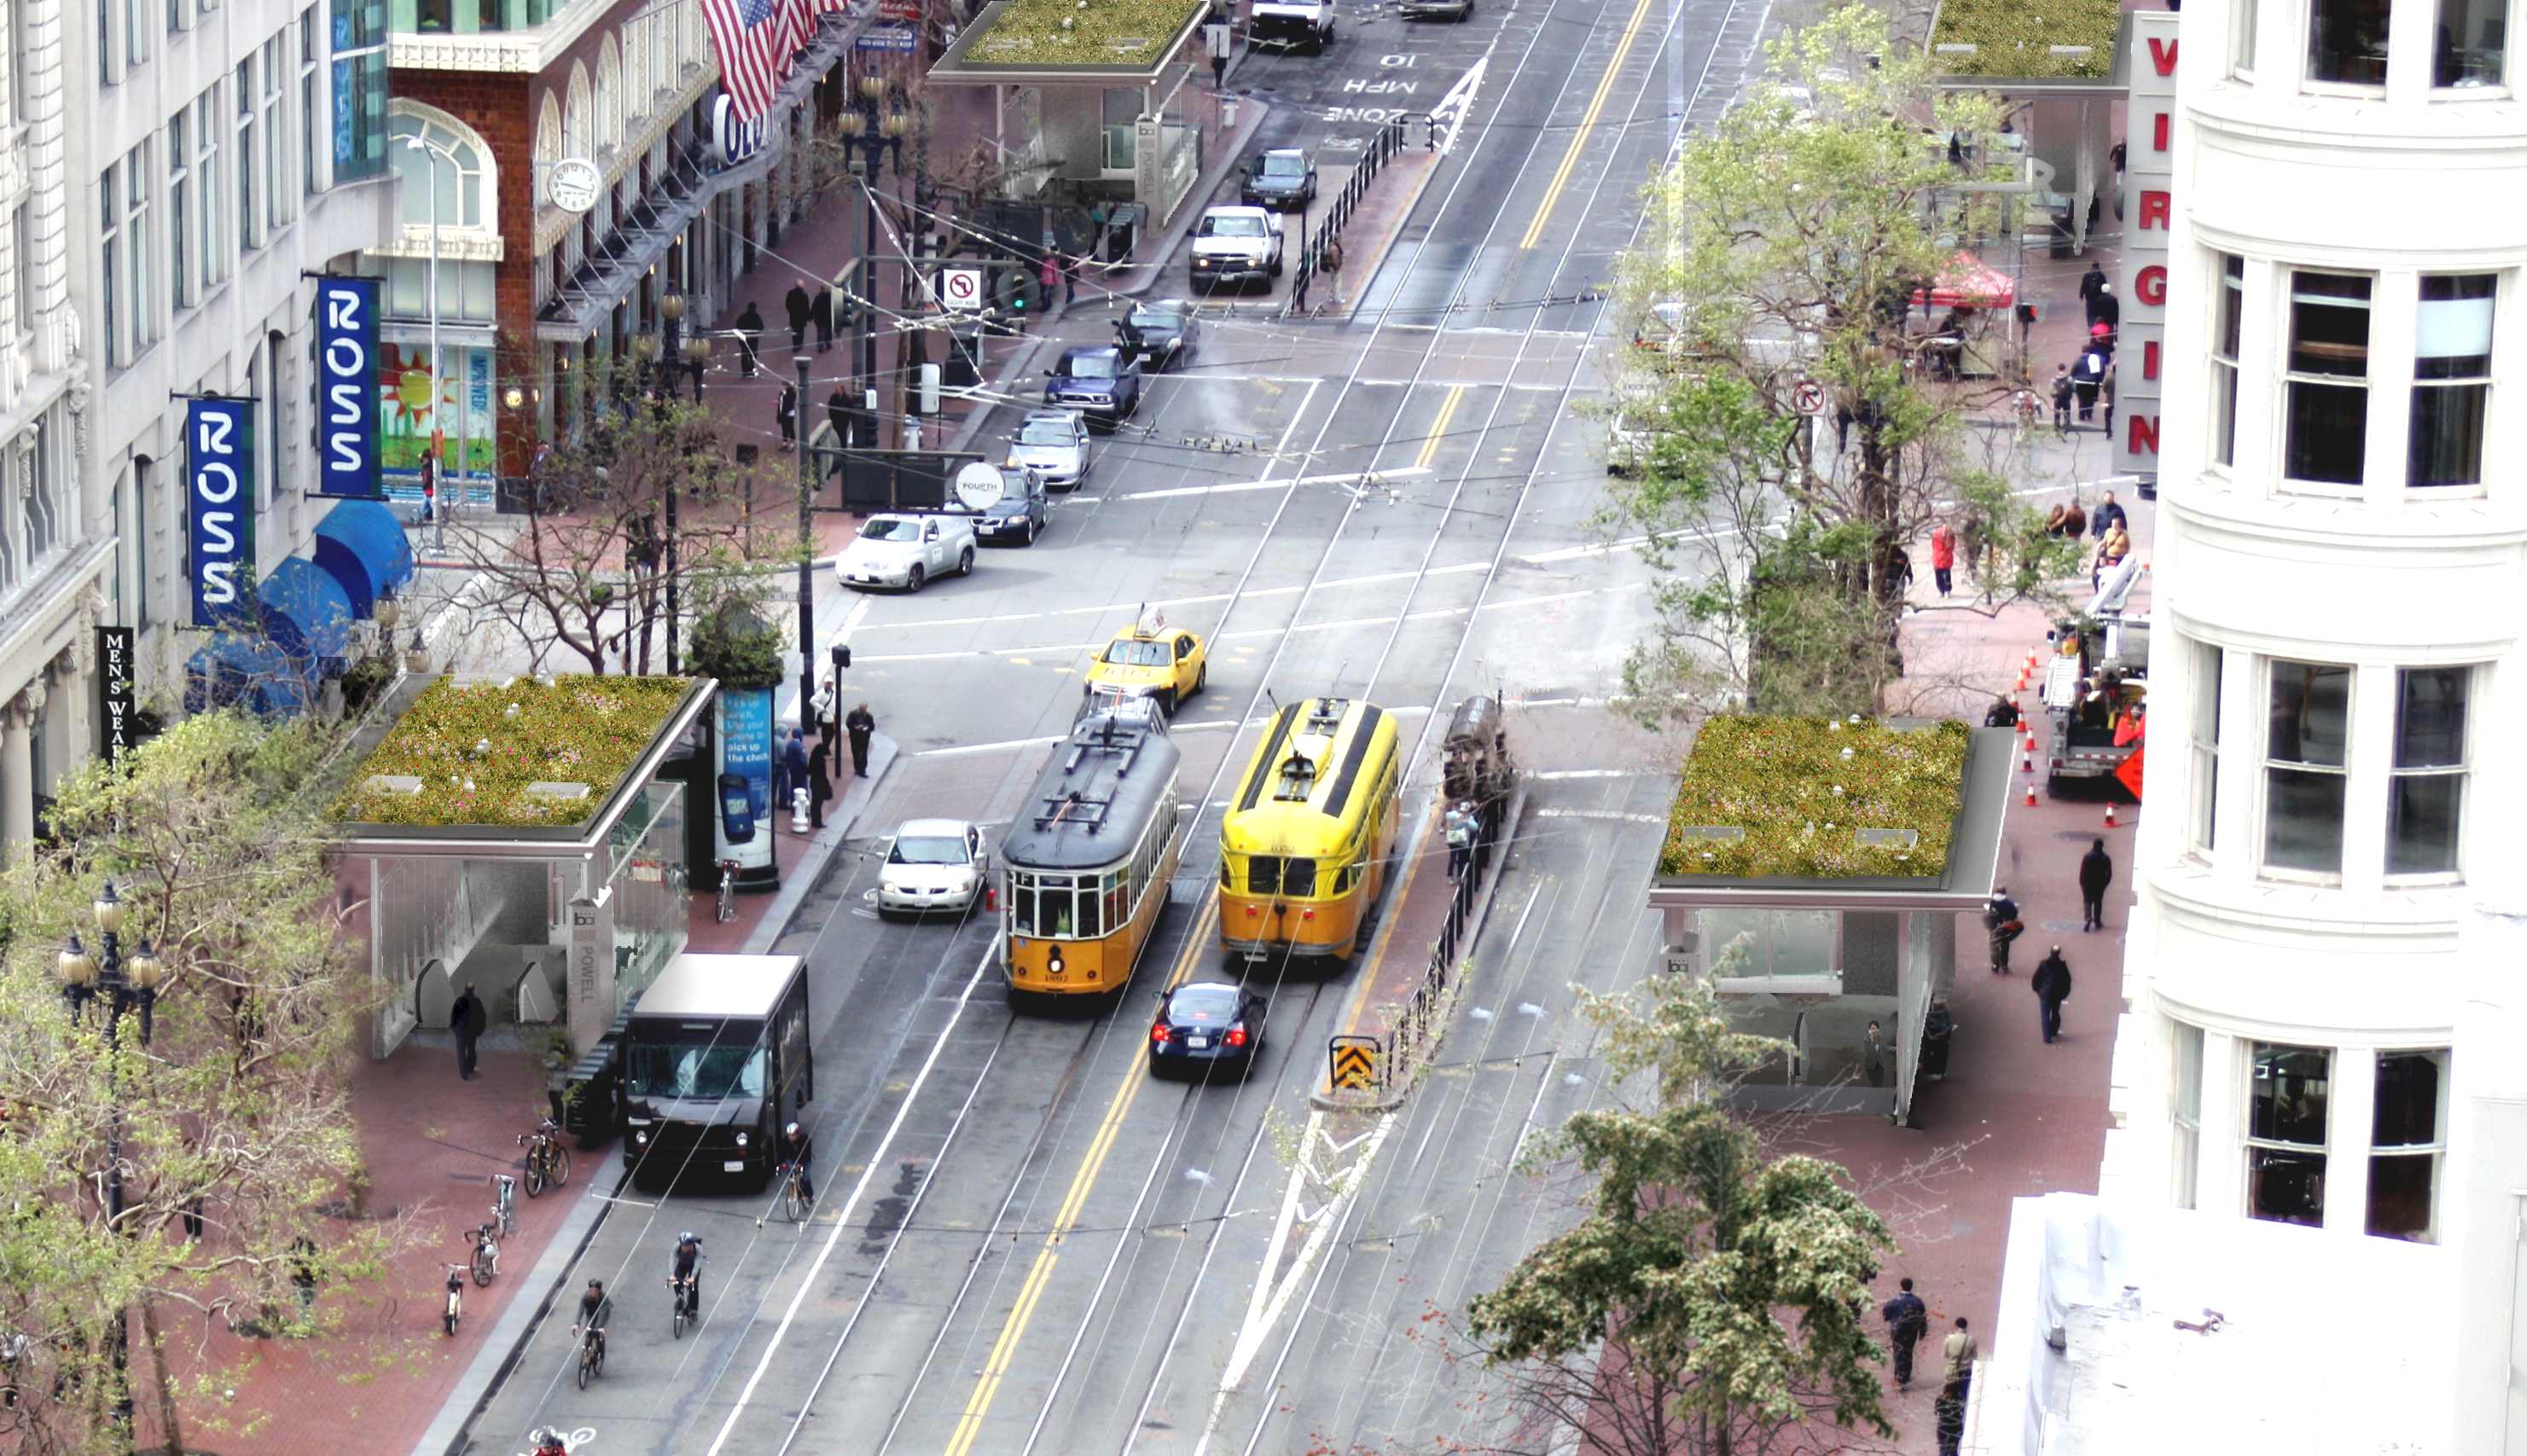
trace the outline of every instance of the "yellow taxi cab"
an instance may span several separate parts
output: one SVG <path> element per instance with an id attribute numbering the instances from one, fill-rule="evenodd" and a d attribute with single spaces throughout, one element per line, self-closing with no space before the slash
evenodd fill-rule
<path id="1" fill-rule="evenodd" d="M 1170 715 L 1183 699 L 1200 691 L 1207 681 L 1207 652 L 1203 639 L 1192 631 L 1167 628 L 1162 617 L 1152 613 L 1116 634 L 1088 669 L 1084 692 L 1091 696 L 1149 696 Z"/>

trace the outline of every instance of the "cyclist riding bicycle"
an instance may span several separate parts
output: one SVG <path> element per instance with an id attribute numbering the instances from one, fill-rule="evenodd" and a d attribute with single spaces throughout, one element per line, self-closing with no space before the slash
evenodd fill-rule
<path id="1" fill-rule="evenodd" d="M 812 1160 L 812 1139 L 799 1123 L 792 1122 L 785 1127 L 780 1145 L 781 1157 L 785 1162 L 796 1165 L 800 1195 L 804 1202 L 813 1203 L 814 1195 L 811 1178 Z"/>
<path id="2" fill-rule="evenodd" d="M 689 1313 L 698 1311 L 698 1263 L 701 1252 L 701 1242 L 697 1235 L 689 1230 L 680 1234 L 672 1258 L 671 1284 L 680 1290 Z"/>
<path id="3" fill-rule="evenodd" d="M 568 1451 L 559 1431 L 547 1429 L 538 1433 L 535 1456 L 568 1456 Z"/>
<path id="4" fill-rule="evenodd" d="M 580 1302 L 580 1319 L 572 1328 L 573 1336 L 578 1337 L 584 1326 L 591 1333 L 593 1342 L 601 1348 L 604 1341 L 603 1330 L 611 1314 L 611 1300 L 600 1280 L 592 1279 Z"/>

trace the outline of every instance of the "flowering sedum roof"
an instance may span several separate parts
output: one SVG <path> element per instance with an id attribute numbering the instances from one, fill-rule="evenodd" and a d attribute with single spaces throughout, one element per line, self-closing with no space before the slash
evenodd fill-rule
<path id="1" fill-rule="evenodd" d="M 1932 36 L 1937 68 L 1944 74 L 2029 79 L 2059 78 L 2107 78 L 2112 73 L 2121 7 L 2117 0 L 1941 0 Z M 1952 48 L 1973 45 L 1971 53 Z"/>
<path id="2" fill-rule="evenodd" d="M 1011 0 L 988 25 L 973 37 L 964 54 L 968 64 L 1079 65 L 1155 64 L 1194 18 L 1207 9 L 1206 0 Z"/>
<path id="3" fill-rule="evenodd" d="M 533 679 L 464 682 L 444 678 L 424 690 L 354 775 L 335 811 L 342 821 L 378 824 L 556 828 L 580 823 L 604 805 L 625 774 L 637 764 L 693 686 L 689 678 L 565 676 L 546 683 Z"/>
<path id="4" fill-rule="evenodd" d="M 1685 762 L 1658 870 L 1662 876 L 1937 878 L 1944 873 L 1953 826 L 1959 808 L 1970 730 L 1955 721 L 1901 731 L 1874 722 L 1724 716 L 1704 724 Z"/>

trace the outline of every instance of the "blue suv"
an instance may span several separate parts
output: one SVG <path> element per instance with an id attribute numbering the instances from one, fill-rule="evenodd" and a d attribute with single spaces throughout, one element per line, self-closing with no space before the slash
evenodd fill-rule
<path id="1" fill-rule="evenodd" d="M 1143 373 L 1137 358 L 1113 346 L 1074 347 L 1063 352 L 1056 369 L 1048 375 L 1044 397 L 1048 404 L 1078 411 L 1092 424 L 1110 429 L 1136 411 L 1141 397 Z"/>

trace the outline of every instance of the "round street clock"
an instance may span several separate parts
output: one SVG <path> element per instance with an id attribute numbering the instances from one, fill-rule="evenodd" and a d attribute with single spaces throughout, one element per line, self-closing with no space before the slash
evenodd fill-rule
<path id="1" fill-rule="evenodd" d="M 554 164 L 547 179 L 547 197 L 552 204 L 572 214 L 584 214 L 594 206 L 603 189 L 603 176 L 593 162 L 578 158 L 567 158 Z"/>

